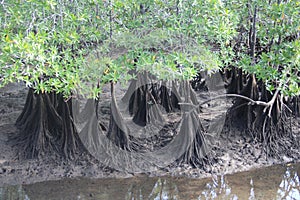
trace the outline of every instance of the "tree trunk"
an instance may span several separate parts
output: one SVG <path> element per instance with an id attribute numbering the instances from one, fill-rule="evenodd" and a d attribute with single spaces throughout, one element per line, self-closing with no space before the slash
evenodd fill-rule
<path id="1" fill-rule="evenodd" d="M 13 139 L 14 144 L 20 146 L 20 156 L 24 156 L 27 158 L 36 158 L 45 154 L 55 154 L 69 159 L 74 158 L 80 144 L 80 139 L 73 123 L 73 115 L 71 109 L 72 101 L 65 102 L 61 94 L 49 93 L 39 93 L 41 94 L 34 93 L 34 89 L 29 89 L 25 105 L 23 110 L 16 122 L 16 125 L 19 130 L 19 132 Z"/>
<path id="2" fill-rule="evenodd" d="M 123 118 L 121 114 L 117 105 L 115 96 L 114 91 L 114 84 L 115 83 L 111 82 L 111 99 L 112 97 L 111 106 L 111 113 L 109 126 L 108 130 L 107 137 L 112 141 L 118 146 L 123 149 L 130 150 L 130 145 L 129 147 L 130 142 L 129 137 L 129 130 L 125 123 Z"/>

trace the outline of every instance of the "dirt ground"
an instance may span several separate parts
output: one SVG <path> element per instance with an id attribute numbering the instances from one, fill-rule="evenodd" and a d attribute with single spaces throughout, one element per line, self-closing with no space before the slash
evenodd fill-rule
<path id="1" fill-rule="evenodd" d="M 130 177 L 138 174 L 128 174 L 116 171 L 103 166 L 99 161 L 88 156 L 83 155 L 76 160 L 70 161 L 48 157 L 36 159 L 28 160 L 23 159 L 16 156 L 18 147 L 11 144 L 9 138 L 18 132 L 14 124 L 24 105 L 27 92 L 26 88 L 19 84 L 12 84 L 0 89 L 0 187 L 4 185 L 27 184 L 37 182 L 62 179 L 66 177 L 70 178 L 81 177 L 93 178 L 116 177 Z M 167 175 L 200 178 L 208 177 L 220 174 L 228 174 L 276 164 L 300 161 L 300 146 L 295 145 L 291 140 L 286 139 L 285 144 L 290 147 L 288 152 L 281 153 L 277 158 L 267 158 L 262 150 L 262 144 L 256 142 L 246 137 L 242 133 L 231 131 L 226 131 L 226 127 L 225 132 L 218 140 L 214 149 L 214 154 L 215 162 L 202 169 L 195 169 L 188 165 L 170 167 L 152 172 L 146 174 L 150 176 L 163 176 Z M 300 120 L 292 118 L 291 122 L 293 125 L 293 135 L 299 142 L 300 134 Z"/>

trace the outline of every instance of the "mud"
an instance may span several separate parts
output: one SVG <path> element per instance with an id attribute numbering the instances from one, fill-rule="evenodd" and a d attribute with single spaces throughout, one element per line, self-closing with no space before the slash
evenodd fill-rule
<path id="1" fill-rule="evenodd" d="M 0 89 L 0 186 L 7 185 L 27 184 L 51 180 L 58 180 L 66 178 L 75 178 L 79 177 L 88 178 L 123 178 L 137 176 L 140 174 L 130 174 L 116 171 L 105 166 L 95 159 L 85 154 L 80 155 L 76 160 L 71 161 L 67 161 L 63 159 L 48 156 L 37 159 L 28 160 L 17 157 L 18 146 L 13 146 L 9 139 L 19 131 L 15 128 L 14 124 L 24 105 L 27 92 L 27 90 L 23 85 L 17 84 L 11 84 Z M 176 166 L 171 166 L 151 172 L 145 174 L 150 177 L 161 176 L 168 176 L 200 178 L 204 178 L 244 171 L 278 164 L 300 162 L 300 146 L 296 144 L 288 138 L 283 143 L 290 147 L 289 151 L 281 152 L 274 158 L 267 158 L 262 148 L 262 144 L 252 140 L 243 133 L 236 131 L 228 131 L 225 126 L 221 135 L 214 142 L 214 146 L 212 156 L 214 158 L 212 163 L 200 169 L 196 169 L 188 165 Z M 291 121 L 293 128 L 293 136 L 298 142 L 300 137 L 300 120 L 292 117 Z M 209 115 L 202 114 L 202 118 L 205 126 L 205 121 L 208 122 L 211 117 L 212 109 Z M 215 113 L 222 113 L 224 109 L 213 108 Z M 107 114 L 109 109 L 104 109 Z"/>

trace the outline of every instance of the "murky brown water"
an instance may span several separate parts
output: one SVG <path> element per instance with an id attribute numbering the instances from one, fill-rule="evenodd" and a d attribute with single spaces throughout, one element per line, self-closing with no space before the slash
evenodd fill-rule
<path id="1" fill-rule="evenodd" d="M 300 163 L 291 165 L 277 166 L 229 175 L 206 179 L 196 179 L 165 177 L 157 177 L 153 178 L 145 177 L 138 177 L 123 179 L 69 179 L 57 181 L 49 181 L 27 185 L 7 186 L 0 188 L 0 200 L 13 200 L 24 199 L 29 200 L 56 199 L 81 199 L 122 200 L 153 199 L 157 200 L 164 199 L 232 199 L 234 200 L 239 199 L 243 200 L 248 199 L 261 199 L 265 200 L 276 199 L 300 199 Z"/>

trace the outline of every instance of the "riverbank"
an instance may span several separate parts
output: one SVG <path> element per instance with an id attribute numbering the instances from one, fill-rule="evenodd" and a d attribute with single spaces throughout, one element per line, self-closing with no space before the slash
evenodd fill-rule
<path id="1" fill-rule="evenodd" d="M 14 123 L 21 111 L 24 105 L 27 92 L 26 88 L 17 84 L 10 84 L 10 85 L 0 89 L 0 185 L 7 185 L 26 184 L 51 180 L 57 180 L 65 178 L 74 178 L 78 177 L 91 178 L 104 178 L 113 177 L 122 178 L 135 176 L 139 176 L 139 174 L 128 173 L 116 171 L 104 166 L 97 160 L 83 153 L 76 160 L 68 161 L 54 157 L 45 157 L 37 159 L 28 160 L 20 158 L 16 156 L 18 146 L 13 146 L 10 142 L 9 138 L 16 134 L 17 130 L 14 125 Z M 265 154 L 262 150 L 262 144 L 252 140 L 242 133 L 224 129 L 221 135 L 215 143 L 213 150 L 214 161 L 210 164 L 200 169 L 196 169 L 188 165 L 177 166 L 175 167 L 171 166 L 151 172 L 145 172 L 149 176 L 182 176 L 194 178 L 203 178 L 223 174 L 229 174 L 277 164 L 299 162 L 300 160 L 300 147 L 293 143 L 300 140 L 300 124 L 299 119 L 291 118 L 294 140 L 287 138 L 284 142 L 285 145 L 290 147 L 288 151 L 280 152 L 276 158 L 267 158 Z"/>

